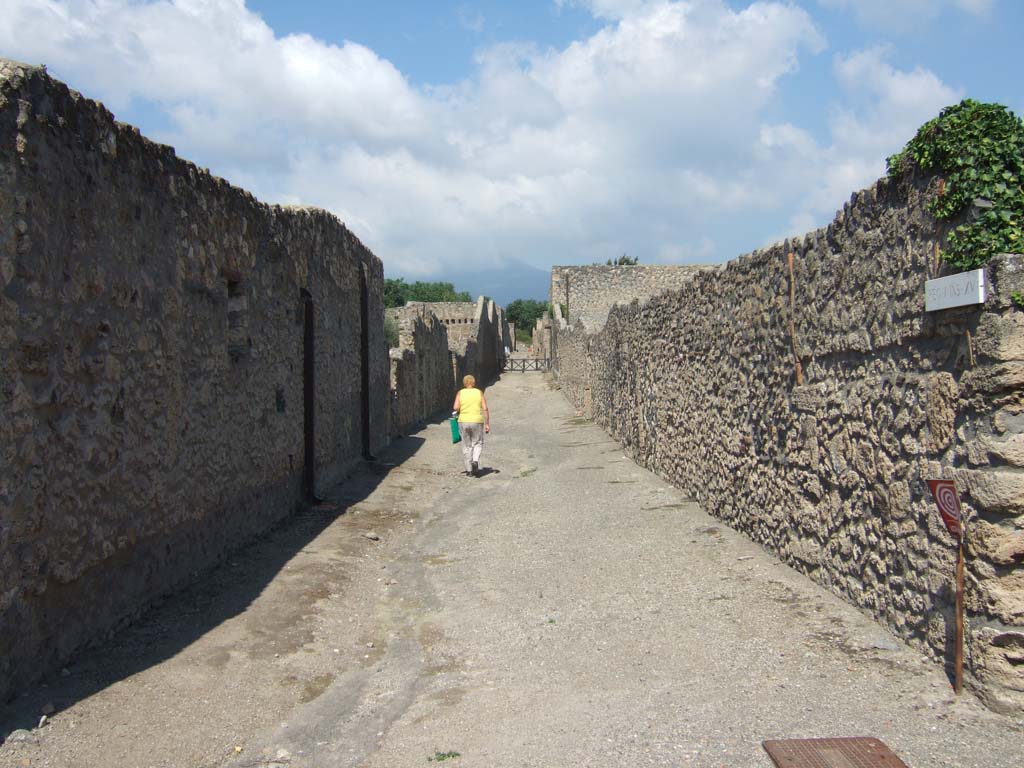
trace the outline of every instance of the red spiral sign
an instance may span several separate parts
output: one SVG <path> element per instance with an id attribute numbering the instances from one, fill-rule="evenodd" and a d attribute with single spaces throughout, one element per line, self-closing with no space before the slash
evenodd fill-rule
<path id="1" fill-rule="evenodd" d="M 961 509 L 959 497 L 954 481 L 950 480 L 937 480 L 929 479 L 927 482 L 934 498 L 939 512 L 946 527 L 950 534 L 958 538 L 962 535 L 961 514 Z"/>

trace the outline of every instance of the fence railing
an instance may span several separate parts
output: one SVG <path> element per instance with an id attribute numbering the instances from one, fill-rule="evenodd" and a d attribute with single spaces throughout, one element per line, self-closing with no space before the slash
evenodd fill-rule
<path id="1" fill-rule="evenodd" d="M 504 358 L 501 362 L 501 372 L 517 372 L 548 371 L 551 366 L 551 360 L 548 358 Z"/>

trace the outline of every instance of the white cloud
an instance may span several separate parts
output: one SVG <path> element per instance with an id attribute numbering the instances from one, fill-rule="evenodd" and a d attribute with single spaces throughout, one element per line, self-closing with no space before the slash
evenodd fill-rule
<path id="1" fill-rule="evenodd" d="M 647 261 L 706 260 L 736 255 L 718 250 L 723 223 L 770 211 L 803 226 L 879 175 L 883 159 L 954 94 L 928 71 L 895 71 L 880 48 L 835 60 L 844 103 L 830 113 L 831 142 L 822 146 L 798 124 L 766 121 L 781 86 L 808 53 L 819 53 L 826 43 L 807 12 L 790 3 L 765 0 L 734 12 L 723 0 L 591 0 L 586 7 L 608 21 L 598 32 L 556 51 L 521 42 L 480 50 L 472 76 L 461 82 L 417 89 L 388 61 L 359 43 L 328 44 L 308 35 L 279 36 L 239 0 L 5 0 L 6 12 L 0 20 L 0 49 L 16 58 L 46 62 L 57 75 L 117 110 L 140 98 L 158 106 L 171 126 L 154 137 L 270 201 L 311 203 L 332 209 L 384 259 L 388 273 L 428 275 L 448 265 L 497 263 L 515 258 L 545 268 L 552 262 L 601 261 L 625 252 Z"/>
<path id="2" fill-rule="evenodd" d="M 811 220 L 821 222 L 855 191 L 865 187 L 885 173 L 885 158 L 903 147 L 922 123 L 934 116 L 943 108 L 964 98 L 962 93 L 944 84 L 934 73 L 919 67 L 909 72 L 896 69 L 888 62 L 889 48 L 875 47 L 847 55 L 836 56 L 834 62 L 836 79 L 843 93 L 841 105 L 832 106 L 829 117 L 830 145 L 821 147 L 807 132 L 788 124 L 763 126 L 761 134 L 761 148 L 789 167 L 808 169 L 807 174 L 793 174 L 790 178 L 808 185 L 809 192 L 804 195 L 784 235 L 795 235 L 806 231 Z"/>
<path id="3" fill-rule="evenodd" d="M 556 5 L 560 7 L 571 6 L 576 6 L 585 8 L 596 17 L 612 20 L 622 19 L 628 16 L 641 14 L 651 6 L 657 4 L 659 0 L 555 0 Z"/>

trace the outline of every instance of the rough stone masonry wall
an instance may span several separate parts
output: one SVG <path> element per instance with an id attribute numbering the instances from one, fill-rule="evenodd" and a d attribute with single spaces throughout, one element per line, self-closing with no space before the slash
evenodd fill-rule
<path id="1" fill-rule="evenodd" d="M 568 310 L 566 321 L 572 323 L 582 318 L 590 327 L 603 325 L 610 309 L 617 303 L 628 303 L 634 299 L 645 300 L 667 290 L 676 289 L 686 284 L 698 273 L 707 267 L 692 265 L 642 265 L 620 266 L 593 265 L 589 266 L 552 266 L 549 301 L 555 305 L 565 304 Z"/>
<path id="2" fill-rule="evenodd" d="M 409 302 L 406 308 L 417 308 L 434 313 L 447 328 L 449 349 L 452 353 L 453 374 L 459 388 L 463 376 L 470 372 L 478 381 L 479 385 L 485 385 L 495 380 L 500 372 L 500 362 L 509 338 L 508 325 L 501 308 L 492 301 L 480 296 L 476 303 L 454 302 Z"/>
<path id="3" fill-rule="evenodd" d="M 933 247 L 940 233 L 923 206 L 938 186 L 936 180 L 882 182 L 854 196 L 828 228 L 733 261 L 721 269 L 697 275 L 690 285 L 643 303 L 614 309 L 602 331 L 589 335 L 574 327 L 558 331 L 559 381 L 570 400 L 618 437 L 636 460 L 693 494 L 709 511 L 783 557 L 786 561 L 873 614 L 902 637 L 930 648 L 937 658 L 951 658 L 955 544 L 940 523 L 924 479 L 954 477 L 964 497 L 967 517 L 967 680 L 992 708 L 1024 714 L 1024 313 L 1010 301 L 1011 291 L 1024 289 L 1024 258 L 1000 256 L 988 270 L 995 288 L 986 305 L 925 314 L 923 282 L 934 273 Z"/>
<path id="4" fill-rule="evenodd" d="M 338 220 L 325 212 L 270 207 L 141 137 L 136 129 L 115 123 L 110 113 L 35 69 L 0 60 L 0 699 L 62 661 L 89 639 L 124 620 L 291 511 L 300 498 L 303 463 L 303 289 L 312 295 L 315 317 L 316 468 L 320 477 L 335 475 L 359 459 L 364 426 L 376 448 L 385 440 L 388 372 L 383 331 L 383 266 Z M 360 272 L 368 283 L 370 424 L 362 424 Z"/>
<path id="5" fill-rule="evenodd" d="M 390 351 L 392 374 L 390 436 L 407 434 L 432 416 L 450 408 L 455 392 L 455 382 L 449 346 L 447 326 L 437 318 L 435 314 L 419 304 L 387 311 L 397 321 L 399 329 L 399 346 Z"/>

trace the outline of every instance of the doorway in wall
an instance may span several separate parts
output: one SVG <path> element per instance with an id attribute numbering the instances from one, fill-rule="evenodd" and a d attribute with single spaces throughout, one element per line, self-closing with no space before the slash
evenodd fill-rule
<path id="1" fill-rule="evenodd" d="M 360 263 L 359 272 L 360 306 L 360 322 L 361 326 L 360 343 L 360 367 L 361 371 L 360 394 L 362 434 L 362 454 L 364 459 L 370 460 L 374 458 L 371 453 L 370 416 L 370 351 L 368 322 L 369 314 L 369 306 L 367 268 L 366 263 Z"/>
<path id="2" fill-rule="evenodd" d="M 305 500 L 311 502 L 315 500 L 315 331 L 315 310 L 312 295 L 307 289 L 301 289 L 304 331 L 303 338 L 303 442 L 304 453 L 303 474 L 303 493 Z"/>

